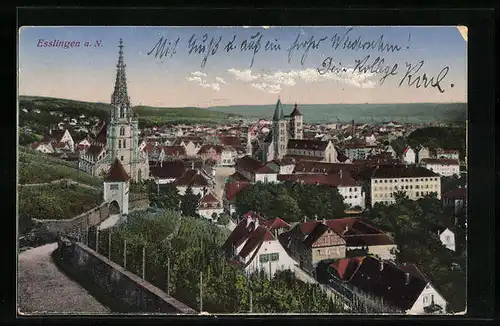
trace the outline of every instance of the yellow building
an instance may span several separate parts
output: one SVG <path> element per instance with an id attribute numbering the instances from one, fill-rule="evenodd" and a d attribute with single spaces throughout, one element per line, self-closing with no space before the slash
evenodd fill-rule
<path id="1" fill-rule="evenodd" d="M 389 204 L 395 202 L 394 193 L 404 191 L 410 200 L 416 200 L 433 192 L 437 194 L 437 198 L 441 199 L 441 179 L 439 175 L 423 167 L 379 167 L 373 172 L 370 183 L 371 197 L 371 205 L 379 202 Z"/>

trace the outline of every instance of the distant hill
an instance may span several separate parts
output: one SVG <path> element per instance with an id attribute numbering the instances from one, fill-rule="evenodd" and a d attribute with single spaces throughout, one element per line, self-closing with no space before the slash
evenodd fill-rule
<path id="1" fill-rule="evenodd" d="M 190 124 L 195 123 L 218 124 L 228 123 L 231 117 L 236 117 L 239 115 L 232 113 L 225 113 L 193 107 L 167 108 L 163 107 L 137 106 L 132 108 L 139 114 L 139 121 L 142 127 L 151 125 L 157 123 L 183 123 Z M 105 120 L 109 115 L 110 105 L 105 103 L 88 102 L 57 98 L 34 96 L 19 96 L 19 107 L 31 110 L 37 109 L 41 111 L 41 115 L 36 115 L 36 120 L 43 122 L 46 121 L 57 120 L 57 118 L 50 118 L 49 112 L 60 112 L 70 117 L 77 117 L 81 115 L 90 116 L 94 116 Z M 20 121 L 23 122 L 22 116 Z"/>
<path id="2" fill-rule="evenodd" d="M 344 122 L 349 122 L 353 120 L 360 123 L 383 122 L 395 121 L 405 123 L 421 123 L 436 122 L 440 123 L 463 122 L 467 119 L 467 103 L 403 103 L 399 104 L 299 104 L 298 107 L 302 114 L 305 123 L 331 123 L 339 121 Z M 263 118 L 271 118 L 274 112 L 275 104 L 267 105 L 252 105 L 218 106 L 210 107 L 209 110 Z M 293 109 L 293 103 L 283 105 L 285 115 L 290 114 Z"/>

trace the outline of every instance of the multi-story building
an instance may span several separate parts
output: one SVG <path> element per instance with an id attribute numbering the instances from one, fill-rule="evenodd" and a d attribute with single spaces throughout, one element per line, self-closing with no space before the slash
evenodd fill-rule
<path id="1" fill-rule="evenodd" d="M 420 162 L 421 166 L 426 168 L 437 173 L 442 176 L 451 176 L 455 175 L 460 176 L 460 163 L 458 159 L 436 158 L 425 158 Z"/>
<path id="2" fill-rule="evenodd" d="M 416 200 L 434 192 L 439 200 L 441 197 L 441 177 L 436 173 L 423 167 L 380 167 L 375 169 L 371 177 L 370 186 L 371 204 L 382 203 L 389 204 L 395 202 L 394 194 L 397 192 L 405 192 L 409 199 Z"/>

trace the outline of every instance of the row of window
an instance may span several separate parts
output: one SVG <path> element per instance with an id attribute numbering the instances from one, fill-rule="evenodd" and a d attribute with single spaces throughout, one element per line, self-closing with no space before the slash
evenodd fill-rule
<path id="1" fill-rule="evenodd" d="M 269 253 L 265 254 L 261 254 L 259 257 L 260 264 L 261 263 L 265 263 L 271 261 L 275 261 L 279 260 L 279 253 Z"/>
<path id="2" fill-rule="evenodd" d="M 358 197 L 358 195 L 353 195 L 355 196 L 349 195 L 350 196 L 344 198 L 347 198 L 352 199 L 353 198 L 357 199 Z"/>
<path id="3" fill-rule="evenodd" d="M 394 193 L 390 192 L 392 193 L 374 194 L 374 198 L 388 198 L 388 197 L 392 198 L 394 197 Z M 437 192 L 429 191 L 423 191 L 421 192 L 417 191 L 416 193 L 415 191 L 415 196 L 421 196 L 428 195 L 431 193 L 435 193 Z"/>
<path id="4" fill-rule="evenodd" d="M 405 190 L 411 189 L 409 190 L 413 189 L 413 185 L 406 185 L 399 188 L 398 186 L 390 187 L 392 186 L 386 187 L 388 186 L 378 187 L 374 187 L 374 191 L 380 190 L 378 191 L 387 190 L 400 190 L 407 189 Z M 428 188 L 435 189 L 433 188 L 437 189 L 437 185 L 436 184 L 432 184 L 430 185 L 426 184 L 424 188 L 424 185 L 421 186 L 421 189 L 430 189 Z M 420 187 L 419 185 L 415 185 L 415 189 L 420 189 Z"/>
<path id="5" fill-rule="evenodd" d="M 438 181 L 438 178 L 436 177 L 432 178 L 428 178 L 406 179 L 400 179 L 399 181 L 402 182 L 409 182 L 428 181 Z M 389 180 L 385 179 L 386 180 L 374 180 L 374 183 L 396 183 L 398 182 L 398 180 L 394 180 L 390 179 Z"/>

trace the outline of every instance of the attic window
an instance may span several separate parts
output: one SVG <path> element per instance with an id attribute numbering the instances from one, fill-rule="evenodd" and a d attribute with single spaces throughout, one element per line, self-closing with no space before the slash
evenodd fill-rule
<path id="1" fill-rule="evenodd" d="M 118 190 L 118 185 L 116 184 L 111 184 L 110 186 L 110 190 Z"/>

